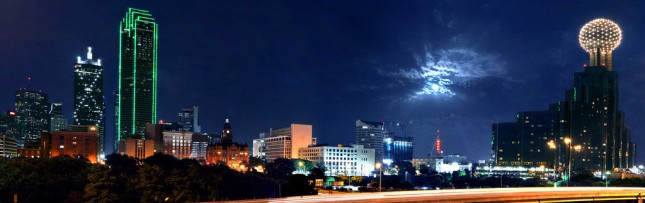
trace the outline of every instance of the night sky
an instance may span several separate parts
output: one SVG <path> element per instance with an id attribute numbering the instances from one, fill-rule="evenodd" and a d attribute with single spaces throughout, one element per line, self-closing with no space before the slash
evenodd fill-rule
<path id="1" fill-rule="evenodd" d="M 430 152 L 437 128 L 442 130 L 442 147 L 446 153 L 463 153 L 473 160 L 489 158 L 491 126 L 495 122 L 512 122 L 517 111 L 546 110 L 549 104 L 564 99 L 564 90 L 571 87 L 574 72 L 583 70 L 583 64 L 588 63 L 588 56 L 578 44 L 578 31 L 584 24 L 596 18 L 608 18 L 620 25 L 623 31 L 623 42 L 614 52 L 614 70 L 619 74 L 620 108 L 626 112 L 628 125 L 632 128 L 632 138 L 639 146 L 637 158 L 641 163 L 645 158 L 644 116 L 645 62 L 645 2 L 641 1 L 554 1 L 550 2 L 538 1 L 288 1 L 230 1 L 95 1 L 5 1 L 0 4 L 0 109 L 14 110 L 14 90 L 27 86 L 26 77 L 33 77 L 32 89 L 48 92 L 50 101 L 62 101 L 66 115 L 71 119 L 73 107 L 73 67 L 77 56 L 85 57 L 88 45 L 93 47 L 94 58 L 101 58 L 105 69 L 105 93 L 107 97 L 107 135 L 113 136 L 114 92 L 117 88 L 119 24 L 129 6 L 149 10 L 159 24 L 159 79 L 158 118 L 175 122 L 179 108 L 199 105 L 202 130 L 208 132 L 219 132 L 226 117 L 230 117 L 236 141 L 249 143 L 261 133 L 273 128 L 287 127 L 291 123 L 311 124 L 320 143 L 350 143 L 354 141 L 356 119 L 396 121 L 407 124 L 407 134 L 414 137 L 416 157 L 423 157 Z"/>

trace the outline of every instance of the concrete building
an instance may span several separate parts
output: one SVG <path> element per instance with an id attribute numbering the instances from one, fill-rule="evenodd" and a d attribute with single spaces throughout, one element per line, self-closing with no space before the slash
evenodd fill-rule
<path id="1" fill-rule="evenodd" d="M 154 140 L 144 139 L 133 138 L 129 138 L 120 141 L 118 150 L 120 154 L 127 155 L 139 159 L 144 159 L 150 156 L 154 155 L 154 149 L 155 145 Z"/>
<path id="2" fill-rule="evenodd" d="M 43 137 L 41 139 L 41 144 L 46 157 L 53 157 L 62 155 L 77 156 L 83 156 L 90 160 L 93 164 L 98 162 L 98 146 L 99 128 L 96 126 L 85 126 L 86 131 L 79 131 L 75 132 L 71 131 L 60 131 L 49 133 L 43 133 Z"/>
<path id="3" fill-rule="evenodd" d="M 375 150 L 375 160 L 382 163 L 384 158 L 384 142 L 386 137 L 387 131 L 386 133 L 384 122 L 376 122 L 372 121 L 356 120 L 356 144 L 362 145 L 366 148 Z"/>
<path id="4" fill-rule="evenodd" d="M 419 169 L 422 164 L 428 167 L 428 169 L 436 171 L 439 173 L 451 173 L 455 171 L 459 171 L 472 170 L 473 164 L 472 162 L 468 161 L 466 156 L 458 154 L 450 154 L 446 155 L 436 156 L 422 159 L 413 159 L 412 162 L 415 168 Z"/>
<path id="5" fill-rule="evenodd" d="M 307 148 L 300 148 L 298 149 L 300 159 L 308 160 L 314 163 L 323 164 L 327 170 L 325 173 L 328 176 L 333 176 L 341 174 L 351 176 L 368 176 L 375 168 L 374 149 L 369 149 L 365 148 L 361 145 L 354 145 L 350 147 L 339 145 L 337 146 L 311 146 Z"/>
<path id="6" fill-rule="evenodd" d="M 247 166 L 242 163 L 248 163 L 249 159 L 249 149 L 247 144 L 242 144 L 233 142 L 233 133 L 232 128 L 230 124 L 229 119 L 226 119 L 224 126 L 222 130 L 221 138 L 221 142 L 217 143 L 210 144 L 207 148 L 206 155 L 206 164 L 215 164 L 222 163 L 226 164 L 229 168 L 237 170 L 244 170 Z"/>
<path id="7" fill-rule="evenodd" d="M 13 135 L 14 134 L 9 134 L 2 132 L 0 132 L 0 157 L 2 157 L 9 158 L 18 156 L 17 149 L 17 141 Z"/>
<path id="8" fill-rule="evenodd" d="M 290 159 L 295 158 L 299 158 L 298 153 L 298 148 L 306 148 L 310 145 L 315 144 L 316 139 L 312 137 L 312 126 L 304 124 L 291 124 L 290 127 L 277 129 L 272 129 L 271 128 L 267 138 L 265 133 L 261 138 L 253 140 L 253 152 L 258 152 L 253 155 L 259 158 L 263 158 L 268 161 L 272 161 L 278 158 L 285 158 Z"/>
<path id="9" fill-rule="evenodd" d="M 164 153 L 172 155 L 179 159 L 191 158 L 192 152 L 192 139 L 193 133 L 189 131 L 164 131 L 163 133 L 164 149 Z"/>

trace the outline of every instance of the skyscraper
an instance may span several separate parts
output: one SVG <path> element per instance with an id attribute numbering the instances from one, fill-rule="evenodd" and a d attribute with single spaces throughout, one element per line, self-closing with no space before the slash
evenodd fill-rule
<path id="1" fill-rule="evenodd" d="M 99 155 L 103 155 L 104 139 L 104 127 L 105 107 L 103 89 L 103 68 L 100 59 L 94 60 L 92 53 L 92 48 L 88 46 L 87 59 L 82 61 L 81 56 L 77 57 L 77 61 L 74 66 L 74 125 L 85 125 L 98 126 L 98 142 Z"/>
<path id="2" fill-rule="evenodd" d="M 49 110 L 50 120 L 50 132 L 55 132 L 63 130 L 68 129 L 68 121 L 67 117 L 63 114 L 62 106 L 62 102 L 52 102 Z"/>
<path id="3" fill-rule="evenodd" d="M 201 131 L 201 127 L 199 124 L 199 107 L 195 106 L 191 107 L 193 108 L 182 108 L 180 112 L 178 113 L 179 121 L 179 125 L 181 125 L 183 130 L 198 133 L 202 132 Z"/>
<path id="4" fill-rule="evenodd" d="M 16 110 L 17 132 L 15 133 L 19 147 L 29 143 L 37 143 L 41 133 L 50 131 L 49 120 L 50 120 L 49 113 L 49 103 L 47 94 L 41 92 L 24 89 L 20 89 L 16 91 L 15 104 Z"/>
<path id="5" fill-rule="evenodd" d="M 117 142 L 125 138 L 132 137 L 137 137 L 143 135 L 145 131 L 145 126 L 147 123 L 156 124 L 157 92 L 157 54 L 158 26 L 151 14 L 145 10 L 130 8 L 120 24 L 120 50 L 118 91 Z"/>

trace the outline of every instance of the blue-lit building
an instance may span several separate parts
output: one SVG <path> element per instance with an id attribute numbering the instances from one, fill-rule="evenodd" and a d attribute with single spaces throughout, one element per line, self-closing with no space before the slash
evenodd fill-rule
<path id="1" fill-rule="evenodd" d="M 388 122 L 384 122 L 386 132 L 383 144 L 384 153 L 384 157 L 383 162 L 389 164 L 394 162 L 407 161 L 412 161 L 413 157 L 413 137 L 405 135 L 404 129 L 405 125 L 398 123 Z"/>

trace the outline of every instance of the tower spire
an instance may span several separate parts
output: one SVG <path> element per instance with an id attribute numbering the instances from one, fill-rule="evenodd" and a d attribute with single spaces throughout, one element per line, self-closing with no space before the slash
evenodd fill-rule
<path id="1" fill-rule="evenodd" d="M 92 59 L 92 48 L 90 47 L 88 47 L 87 59 L 90 60 L 88 59 Z"/>

